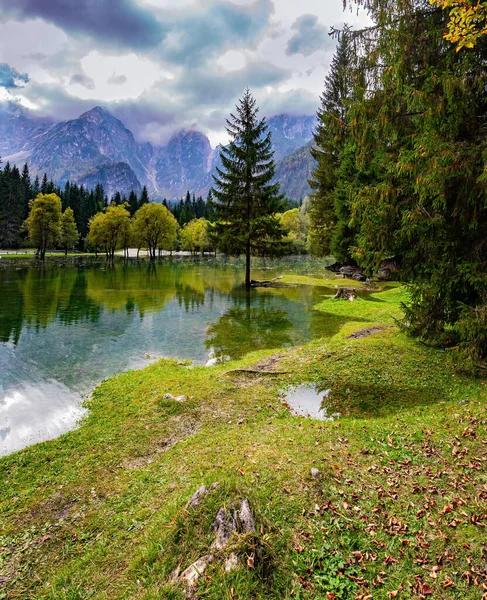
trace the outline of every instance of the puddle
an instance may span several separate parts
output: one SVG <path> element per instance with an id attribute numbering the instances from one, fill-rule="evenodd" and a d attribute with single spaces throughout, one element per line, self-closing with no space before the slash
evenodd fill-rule
<path id="1" fill-rule="evenodd" d="M 324 421 L 335 421 L 341 417 L 341 413 L 328 414 L 328 408 L 322 406 L 331 393 L 330 389 L 324 390 L 308 385 L 300 385 L 289 389 L 283 392 L 285 400 L 291 410 L 296 414 L 301 416 L 308 417 Z"/>

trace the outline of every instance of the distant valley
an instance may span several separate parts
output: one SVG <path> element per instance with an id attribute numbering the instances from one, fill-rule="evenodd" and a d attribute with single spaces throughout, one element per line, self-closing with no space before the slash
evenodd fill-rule
<path id="1" fill-rule="evenodd" d="M 173 135 L 165 147 L 138 143 L 133 134 L 123 123 L 104 108 L 96 107 L 75 119 L 58 123 L 38 117 L 33 112 L 15 103 L 0 103 L 0 155 L 3 161 L 21 166 L 27 162 L 32 175 L 49 174 L 59 186 L 70 180 L 79 183 L 90 189 L 101 183 L 110 198 L 116 191 L 127 195 L 131 190 L 140 191 L 145 185 L 153 199 L 178 199 L 188 191 L 205 197 L 213 183 L 212 176 L 219 162 L 219 148 L 213 149 L 208 138 L 202 133 L 195 130 L 182 130 Z M 309 152 L 315 123 L 315 116 L 276 115 L 267 120 L 271 132 L 277 165 L 276 180 L 280 182 L 282 190 L 291 200 L 299 200 L 309 193 L 308 179 L 313 169 L 313 160 Z"/>

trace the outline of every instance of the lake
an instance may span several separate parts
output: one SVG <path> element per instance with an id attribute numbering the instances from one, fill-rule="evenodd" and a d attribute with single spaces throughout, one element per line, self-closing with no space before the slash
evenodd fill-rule
<path id="1" fill-rule="evenodd" d="M 100 381 L 115 374 L 144 366 L 157 357 L 173 357 L 205 365 L 210 356 L 240 358 L 250 351 L 299 345 L 331 332 L 326 316 L 312 308 L 333 290 L 307 286 L 287 288 L 259 288 L 247 293 L 243 288 L 243 263 L 238 260 L 224 262 L 212 259 L 165 258 L 155 264 L 142 260 L 119 261 L 110 266 L 101 260 L 81 258 L 70 260 L 49 260 L 44 266 L 33 260 L 0 261 L 0 446 L 0 456 L 34 443 L 55 437 L 74 427 L 83 413 L 82 398 Z M 257 261 L 252 277 L 265 280 L 288 272 L 321 275 L 326 263 L 304 258 L 292 258 L 278 262 Z"/>

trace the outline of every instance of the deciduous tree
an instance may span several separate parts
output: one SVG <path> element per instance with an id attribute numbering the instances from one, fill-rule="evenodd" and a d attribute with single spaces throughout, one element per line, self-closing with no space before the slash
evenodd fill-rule
<path id="1" fill-rule="evenodd" d="M 149 203 L 143 205 L 135 214 L 132 229 L 133 235 L 138 248 L 147 246 L 151 259 L 156 259 L 156 253 L 158 249 L 172 249 L 176 237 L 178 226 L 176 219 L 165 206 L 157 203 Z"/>
<path id="2" fill-rule="evenodd" d="M 65 255 L 67 255 L 69 249 L 72 249 L 79 240 L 80 235 L 75 222 L 73 210 L 69 207 L 67 207 L 62 216 L 61 226 L 60 241 L 61 246 L 65 251 Z"/>
<path id="3" fill-rule="evenodd" d="M 62 211 L 61 199 L 55 194 L 44 194 L 40 193 L 36 199 L 30 202 L 30 207 L 29 214 L 25 222 L 24 226 L 28 234 L 30 241 L 36 245 L 41 260 L 45 260 L 45 255 L 47 248 L 54 246 L 59 240 L 61 233 Z"/>

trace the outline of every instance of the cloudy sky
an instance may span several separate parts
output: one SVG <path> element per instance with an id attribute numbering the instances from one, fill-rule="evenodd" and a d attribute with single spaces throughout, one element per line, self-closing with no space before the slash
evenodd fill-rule
<path id="1" fill-rule="evenodd" d="M 43 115 L 53 116 L 56 120 L 73 118 L 96 105 L 103 105 L 124 121 L 140 141 L 163 144 L 173 132 L 182 128 L 196 128 L 208 134 L 213 144 L 225 141 L 224 120 L 247 85 L 257 98 L 262 114 L 269 116 L 280 113 L 315 114 L 336 42 L 327 35 L 331 27 L 347 22 L 359 27 L 366 23 L 365 15 L 343 10 L 343 0 L 0 0 L 0 100 L 16 99 Z"/>

